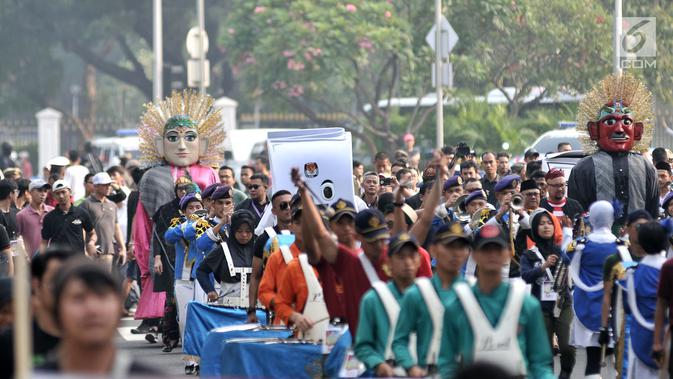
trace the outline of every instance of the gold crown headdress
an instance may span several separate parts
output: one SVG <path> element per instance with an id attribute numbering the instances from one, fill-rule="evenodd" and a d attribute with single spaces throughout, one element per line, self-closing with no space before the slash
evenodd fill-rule
<path id="1" fill-rule="evenodd" d="M 213 100 L 209 95 L 200 93 L 190 90 L 184 90 L 180 92 L 174 90 L 170 97 L 155 103 L 148 103 L 144 105 L 146 111 L 141 117 L 140 124 L 138 128 L 140 139 L 141 163 L 145 168 L 163 164 L 163 157 L 159 156 L 156 146 L 157 139 L 163 137 L 167 122 L 174 116 L 185 116 L 194 122 L 200 139 L 207 139 L 206 151 L 201 153 L 199 160 L 200 164 L 217 168 L 222 159 L 221 149 L 225 136 L 224 130 L 221 126 L 221 112 L 212 108 Z"/>
<path id="2" fill-rule="evenodd" d="M 634 116 L 634 122 L 643 122 L 643 134 L 641 140 L 636 143 L 632 150 L 640 152 L 647 151 L 652 138 L 654 120 L 652 94 L 644 84 L 630 73 L 610 74 L 590 90 L 580 103 L 578 109 L 577 124 L 581 134 L 580 139 L 587 153 L 597 152 L 598 148 L 596 141 L 591 140 L 586 129 L 588 122 L 598 121 L 598 115 L 605 105 L 609 103 L 615 103 L 626 104 Z"/>

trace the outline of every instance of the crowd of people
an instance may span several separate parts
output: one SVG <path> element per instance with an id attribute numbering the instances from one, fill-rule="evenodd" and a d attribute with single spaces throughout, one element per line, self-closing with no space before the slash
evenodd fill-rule
<path id="1" fill-rule="evenodd" d="M 203 188 L 185 175 L 174 182 L 174 200 L 162 205 L 154 215 L 150 262 L 155 291 L 166 292 L 163 317 L 145 317 L 133 331 L 155 344 L 160 333 L 162 351 L 171 352 L 184 336 L 188 302 L 247 308 L 248 322 L 259 322 L 256 310 L 266 309 L 268 322 L 293 328 L 298 338 L 321 341 L 329 323 L 347 326 L 353 338 L 351 363 L 361 363 L 365 376 L 460 377 L 476 362 L 504 375 L 554 378 L 553 356 L 559 354 L 559 378 L 571 377 L 577 348 L 587 349 L 586 377 L 598 376 L 606 355 L 614 354 L 617 369 L 638 378 L 656 377 L 663 364 L 664 332 L 670 309 L 673 260 L 665 262 L 673 229 L 672 156 L 663 149 L 655 149 L 651 155 L 657 174 L 661 210 L 656 214 L 639 208 L 617 216 L 611 203 L 597 200 L 589 209 L 567 195 L 567 177 L 561 169 L 542 170 L 538 152 L 526 151 L 523 161 L 510 165 L 509 153 L 477 152 L 463 146 L 440 148 L 423 166 L 410 134 L 392 160 L 384 151 L 375 155 L 371 172 L 358 162 L 352 163 L 355 197 L 318 205 L 298 172 L 292 172 L 296 195 L 286 190 L 270 191 L 272 180 L 265 157 L 239 171 L 224 165 L 217 170 L 218 182 Z M 26 259 L 31 263 L 33 362 L 46 371 L 105 373 L 122 365 L 129 373 L 152 374 L 159 371 L 136 362 L 115 347 L 114 338 L 120 317 L 132 315 L 141 275 L 134 253 L 133 224 L 138 203 L 138 186 L 145 171 L 132 159 L 104 171 L 94 155 L 72 151 L 44 168 L 42 177 L 28 178 L 17 168 L 6 168 L 0 184 L 0 301 L 0 378 L 13 376 L 11 285 L 15 259 Z M 199 374 L 199 357 L 184 356 L 186 374 Z"/>

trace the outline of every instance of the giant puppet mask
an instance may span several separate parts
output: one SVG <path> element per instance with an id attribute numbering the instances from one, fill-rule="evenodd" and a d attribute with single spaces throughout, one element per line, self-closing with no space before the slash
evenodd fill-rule
<path id="1" fill-rule="evenodd" d="M 652 118 L 651 96 L 646 87 L 630 74 L 610 75 L 588 93 L 581 103 L 578 121 L 578 125 L 586 125 L 589 139 L 584 141 L 589 150 L 602 150 L 610 153 L 634 151 L 642 151 L 647 148 L 650 138 L 643 139 L 646 132 L 651 130 Z"/>
<path id="2" fill-rule="evenodd" d="M 142 124 L 139 130 L 141 141 L 142 160 L 145 165 L 150 167 L 166 164 L 177 167 L 189 167 L 198 164 L 209 166 L 218 165 L 221 159 L 221 154 L 217 150 L 224 140 L 224 134 L 220 124 L 221 117 L 219 111 L 212 108 L 213 100 L 210 96 L 189 91 L 175 92 L 168 98 L 155 104 L 147 104 L 145 113 L 142 118 Z"/>

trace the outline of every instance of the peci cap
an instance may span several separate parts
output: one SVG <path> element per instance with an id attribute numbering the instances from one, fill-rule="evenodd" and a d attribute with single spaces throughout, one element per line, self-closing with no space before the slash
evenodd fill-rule
<path id="1" fill-rule="evenodd" d="M 457 240 L 461 240 L 468 244 L 472 242 L 469 236 L 465 232 L 465 230 L 461 223 L 456 221 L 450 223 L 441 225 L 437 230 L 434 235 L 432 239 L 432 243 L 435 244 L 441 243 L 442 244 L 448 244 Z"/>
<path id="2" fill-rule="evenodd" d="M 100 172 L 94 175 L 92 180 L 94 185 L 105 185 L 113 183 L 111 178 L 107 172 Z"/>
<path id="3" fill-rule="evenodd" d="M 385 219 L 382 213 L 376 209 L 366 209 L 356 214 L 355 223 L 356 232 L 362 236 L 366 242 L 372 242 L 381 239 L 386 239 L 390 237 Z"/>
<path id="4" fill-rule="evenodd" d="M 630 225 L 639 220 L 641 220 L 652 221 L 653 219 L 649 212 L 648 212 L 643 209 L 638 209 L 634 211 L 629 213 L 626 220 L 626 225 Z"/>
<path id="5" fill-rule="evenodd" d="M 419 248 L 419 245 L 415 237 L 407 233 L 401 233 L 391 239 L 388 248 L 388 257 L 398 253 L 404 246 L 410 245 L 414 247 L 417 252 Z"/>
<path id="6" fill-rule="evenodd" d="M 478 230 L 475 234 L 473 244 L 473 249 L 476 250 L 480 249 L 488 244 L 495 244 L 503 248 L 508 248 L 509 245 L 506 239 L 505 234 L 501 227 L 496 225 L 486 224 Z"/>
<path id="7" fill-rule="evenodd" d="M 355 219 L 357 213 L 353 204 L 347 200 L 343 199 L 339 199 L 334 203 L 333 203 L 331 207 L 332 211 L 328 213 L 330 222 L 334 222 L 338 221 L 341 217 L 345 216 L 349 216 Z"/>
<path id="8" fill-rule="evenodd" d="M 31 191 L 34 189 L 51 189 L 51 185 L 42 179 L 35 179 L 30 182 L 28 190 Z"/>
<path id="9" fill-rule="evenodd" d="M 522 182 L 521 181 L 521 185 L 520 192 L 522 192 L 533 189 L 538 189 L 539 191 L 539 188 L 535 180 L 531 179 L 529 179 Z"/>
<path id="10" fill-rule="evenodd" d="M 55 192 L 66 189 L 70 189 L 69 185 L 63 180 L 56 180 L 52 186 L 52 192 Z"/>
<path id="11" fill-rule="evenodd" d="M 510 189 L 515 189 L 520 180 L 520 176 L 515 174 L 511 174 L 504 177 L 499 181 L 498 181 L 494 187 L 494 192 L 498 192 Z"/>

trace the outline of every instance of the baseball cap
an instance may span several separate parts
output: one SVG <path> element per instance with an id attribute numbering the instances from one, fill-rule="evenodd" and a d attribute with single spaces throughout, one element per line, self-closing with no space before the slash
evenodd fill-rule
<path id="1" fill-rule="evenodd" d="M 329 219 L 330 222 L 334 222 L 339 220 L 342 217 L 347 215 L 355 219 L 356 215 L 356 211 L 354 205 L 349 201 L 341 198 L 331 205 L 333 212 L 330 212 Z"/>
<path id="2" fill-rule="evenodd" d="M 457 240 L 462 240 L 468 244 L 472 242 L 468 235 L 465 232 L 464 228 L 460 222 L 456 221 L 441 225 L 437 230 L 434 235 L 432 241 L 433 244 L 441 243 L 442 244 L 447 244 L 453 242 Z"/>
<path id="3" fill-rule="evenodd" d="M 35 179 L 30 182 L 29 187 L 29 191 L 31 191 L 34 189 L 42 189 L 46 188 L 47 189 L 51 189 L 51 185 L 42 179 Z"/>
<path id="4" fill-rule="evenodd" d="M 531 149 L 526 150 L 524 154 L 524 158 L 526 159 L 530 157 L 537 156 L 538 158 L 540 154 L 539 153 L 537 150 L 531 148 Z"/>
<path id="5" fill-rule="evenodd" d="M 179 203 L 180 207 L 180 208 L 183 212 L 187 207 L 190 202 L 196 201 L 200 202 L 202 201 L 201 196 L 199 193 L 188 193 L 182 197 Z"/>
<path id="6" fill-rule="evenodd" d="M 416 239 L 411 235 L 407 233 L 401 233 L 391 239 L 388 248 L 388 257 L 398 253 L 404 246 L 409 245 L 413 246 L 418 251 L 419 245 Z"/>
<path id="7" fill-rule="evenodd" d="M 495 244 L 503 248 L 507 248 L 509 245 L 505 237 L 504 231 L 497 225 L 493 225 L 487 224 L 480 228 L 475 234 L 473 245 L 473 248 L 476 250 L 481 248 L 488 244 Z"/>
<path id="8" fill-rule="evenodd" d="M 94 185 L 104 185 L 111 184 L 112 180 L 108 173 L 104 172 L 100 172 L 96 174 L 95 174 L 92 180 Z"/>
<path id="9" fill-rule="evenodd" d="M 69 185 L 63 180 L 56 180 L 52 186 L 52 192 L 56 192 L 65 189 L 70 189 Z"/>
<path id="10" fill-rule="evenodd" d="M 357 214 L 355 220 L 355 226 L 356 232 L 362 236 L 366 242 L 372 242 L 381 239 L 386 239 L 390 237 L 385 219 L 382 213 L 376 209 L 365 209 Z"/>

